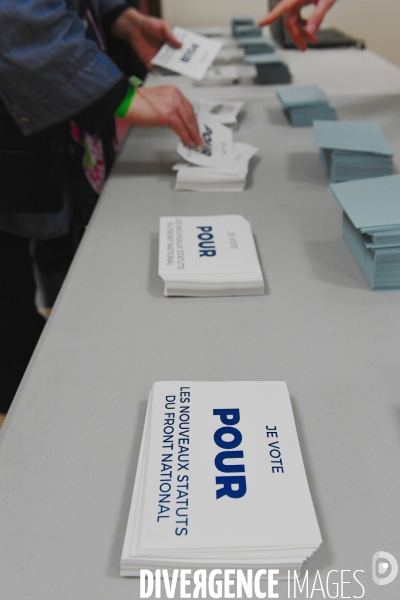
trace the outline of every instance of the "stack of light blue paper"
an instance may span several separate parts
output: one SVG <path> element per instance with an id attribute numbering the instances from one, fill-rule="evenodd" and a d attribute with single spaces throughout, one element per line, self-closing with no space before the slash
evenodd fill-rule
<path id="1" fill-rule="evenodd" d="M 251 30 L 256 27 L 259 29 L 252 17 L 245 15 L 234 15 L 231 20 L 231 32 L 233 37 L 241 37 L 238 34 L 238 28 L 245 27 L 251 28 Z M 242 37 L 245 34 L 241 33 Z M 239 32 L 240 34 L 240 29 Z"/>
<path id="2" fill-rule="evenodd" d="M 260 27 L 254 23 L 255 24 L 241 25 L 237 25 L 233 27 L 233 37 L 238 38 L 249 38 L 247 37 L 257 38 L 262 36 L 262 31 Z"/>
<path id="3" fill-rule="evenodd" d="M 336 182 L 390 175 L 393 170 L 392 158 L 393 153 L 378 123 L 331 121 L 314 121 L 314 133 L 315 145 L 320 148 L 320 160 L 332 182 Z"/>
<path id="4" fill-rule="evenodd" d="M 368 282 L 372 290 L 391 290 L 400 289 L 400 175 L 389 175 L 389 176 L 331 184 L 330 189 L 335 198 L 343 209 L 343 235 L 352 253 Z"/>
<path id="5" fill-rule="evenodd" d="M 314 120 L 336 120 L 337 118 L 335 110 L 325 93 L 317 85 L 308 85 L 306 86 L 294 86 L 278 89 L 277 96 L 283 107 L 286 115 L 291 124 L 297 127 L 312 126 Z"/>
<path id="6" fill-rule="evenodd" d="M 271 39 L 263 37 L 248 37 L 242 38 L 242 37 L 238 39 L 238 46 L 243 49 L 246 55 L 252 54 L 256 54 L 273 53 L 275 50 L 275 43 Z"/>
<path id="7" fill-rule="evenodd" d="M 236 14 L 232 16 L 231 21 L 231 26 L 232 28 L 236 26 L 245 25 L 254 25 L 255 23 L 254 19 L 251 16 L 243 14 Z"/>
<path id="8" fill-rule="evenodd" d="M 257 75 L 255 79 L 255 83 L 263 85 L 268 84 L 290 83 L 291 79 L 291 75 L 287 61 L 281 56 L 274 53 L 263 53 L 261 54 L 252 54 L 246 55 L 244 59 L 245 63 L 250 64 L 255 66 L 257 70 Z"/>

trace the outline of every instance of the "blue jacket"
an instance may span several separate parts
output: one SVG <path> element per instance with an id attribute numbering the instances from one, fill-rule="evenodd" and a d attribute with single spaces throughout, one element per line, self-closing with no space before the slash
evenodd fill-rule
<path id="1" fill-rule="evenodd" d="M 79 172 L 68 178 L 71 153 L 71 141 L 68 133 L 71 116 L 79 123 L 79 116 L 94 132 L 99 131 L 110 149 L 113 123 L 112 115 L 126 92 L 127 83 L 122 73 L 106 54 L 101 29 L 101 19 L 107 15 L 112 17 L 127 6 L 122 0 L 0 0 L 0 211 L 13 212 L 34 212 L 59 211 L 64 204 L 66 188 L 79 177 Z M 102 128 L 107 128 L 109 133 L 103 134 Z"/>
<path id="2" fill-rule="evenodd" d="M 124 3 L 119 0 L 0 0 L 0 96 L 8 112 L 26 136 L 68 119 L 103 96 L 121 77 L 121 72 L 101 49 L 97 40 L 85 38 L 85 21 L 92 18 L 99 24 L 101 19 L 106 13 Z"/>

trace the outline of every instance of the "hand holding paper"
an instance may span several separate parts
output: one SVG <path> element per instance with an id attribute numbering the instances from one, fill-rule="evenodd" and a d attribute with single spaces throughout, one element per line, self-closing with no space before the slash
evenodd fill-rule
<path id="1" fill-rule="evenodd" d="M 133 125 L 141 127 L 150 127 L 169 126 L 178 134 L 182 141 L 187 146 L 203 146 L 203 141 L 200 135 L 196 117 L 192 106 L 179 89 L 173 86 L 161 86 L 153 88 L 139 88 L 125 118 Z"/>
<path id="2" fill-rule="evenodd" d="M 198 124 L 202 141 L 200 148 L 189 148 L 181 143 L 179 143 L 177 150 L 182 158 L 195 165 L 207 167 L 224 167 L 228 169 L 233 166 L 234 160 L 233 137 L 231 129 L 223 125 L 204 111 L 200 111 L 198 115 Z"/>
<path id="3" fill-rule="evenodd" d="M 136 52 L 147 68 L 151 69 L 152 65 L 151 60 L 165 43 L 175 48 L 179 48 L 181 44 L 176 38 L 167 23 L 160 19 L 145 15 L 133 8 L 127 8 L 116 20 L 111 30 L 112 34 L 128 43 Z"/>

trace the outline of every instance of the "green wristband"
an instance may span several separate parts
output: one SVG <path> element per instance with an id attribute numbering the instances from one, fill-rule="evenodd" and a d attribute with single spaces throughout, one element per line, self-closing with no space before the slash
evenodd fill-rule
<path id="1" fill-rule="evenodd" d="M 131 104 L 136 92 L 136 87 L 132 86 L 129 82 L 129 87 L 127 92 L 123 100 L 115 112 L 115 116 L 122 118 L 124 118 L 126 115 L 131 105 Z"/>

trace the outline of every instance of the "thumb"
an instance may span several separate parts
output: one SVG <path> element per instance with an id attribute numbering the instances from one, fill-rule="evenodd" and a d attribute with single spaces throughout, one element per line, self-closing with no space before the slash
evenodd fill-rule
<path id="1" fill-rule="evenodd" d="M 309 35 L 314 35 L 319 28 L 328 10 L 332 7 L 336 0 L 320 0 L 316 5 L 315 9 L 309 18 L 306 25 L 305 30 Z"/>
<path id="2" fill-rule="evenodd" d="M 174 35 L 170 27 L 166 24 L 164 24 L 164 34 L 165 42 L 175 48 L 179 48 L 183 45 L 182 44 Z"/>
<path id="3" fill-rule="evenodd" d="M 261 27 L 270 24 L 278 18 L 282 16 L 285 11 L 288 10 L 293 2 L 290 0 L 281 0 L 261 21 L 257 24 Z"/>

